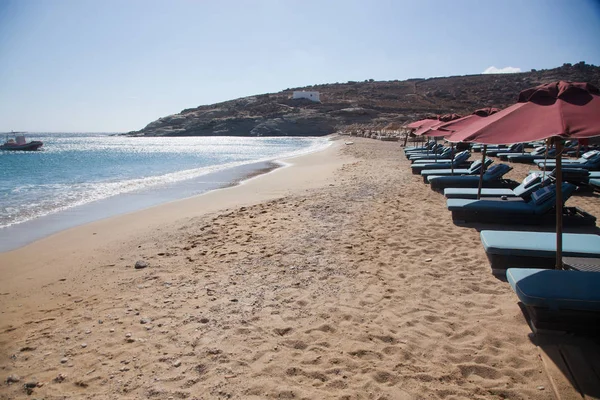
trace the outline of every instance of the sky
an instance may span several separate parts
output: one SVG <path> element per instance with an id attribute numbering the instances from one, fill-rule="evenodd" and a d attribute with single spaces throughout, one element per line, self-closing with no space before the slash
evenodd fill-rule
<path id="1" fill-rule="evenodd" d="M 202 105 L 253 95 L 316 84 L 366 80 L 397 80 L 471 74 L 526 71 L 558 67 L 565 63 L 585 62 L 600 66 L 600 0 L 417 0 L 209 0 L 0 0 L 0 131 L 63 132 L 124 132 L 140 129 L 157 118 Z"/>

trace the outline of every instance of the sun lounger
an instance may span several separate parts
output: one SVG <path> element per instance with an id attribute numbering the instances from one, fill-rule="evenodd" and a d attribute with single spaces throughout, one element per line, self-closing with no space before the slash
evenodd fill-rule
<path id="1" fill-rule="evenodd" d="M 524 145 L 521 143 L 515 143 L 517 144 L 512 144 L 506 148 L 500 149 L 495 149 L 486 151 L 486 154 L 490 156 L 494 156 L 499 157 L 500 154 L 513 153 L 522 153 L 524 149 Z"/>
<path id="2" fill-rule="evenodd" d="M 528 201 L 532 193 L 538 189 L 551 183 L 551 180 L 547 173 L 545 177 L 543 177 L 541 172 L 534 172 L 527 176 L 522 182 L 522 183 L 513 189 L 507 188 L 482 188 L 481 193 L 481 198 L 487 198 L 491 197 L 495 198 L 506 197 L 519 197 L 526 201 Z M 478 188 L 458 188 L 454 186 L 444 189 L 444 195 L 447 198 L 477 199 Z M 432 180 L 431 184 L 433 188 L 434 183 Z"/>
<path id="3" fill-rule="evenodd" d="M 548 232 L 509 231 L 489 230 L 481 230 L 480 235 L 481 241 L 494 273 L 504 273 L 507 268 L 554 268 L 556 253 L 556 232 Z M 562 255 L 566 257 L 574 257 L 595 258 L 600 257 L 600 235 L 590 234 L 583 234 L 563 233 Z"/>
<path id="4" fill-rule="evenodd" d="M 600 151 L 595 150 L 583 154 L 583 156 L 576 160 L 572 160 L 568 159 L 562 160 L 563 167 L 578 168 L 582 168 L 595 170 L 600 169 Z M 547 160 L 545 161 L 537 161 L 536 164 L 540 169 L 547 170 L 556 168 L 556 160 Z"/>
<path id="5" fill-rule="evenodd" d="M 428 169 L 450 169 L 454 165 L 455 169 L 465 164 L 470 155 L 470 151 L 464 151 L 457 154 L 452 162 L 448 162 L 432 163 L 423 163 L 413 164 L 410 166 L 413 174 L 418 174 L 422 171 Z"/>
<path id="6" fill-rule="evenodd" d="M 439 153 L 427 154 L 412 154 L 408 155 L 408 159 L 414 162 L 417 160 L 432 159 L 448 159 L 449 162 L 452 155 L 452 149 L 448 147 L 444 147 Z"/>
<path id="7" fill-rule="evenodd" d="M 591 171 L 583 168 L 578 168 L 566 167 L 561 169 L 562 173 L 562 182 L 568 182 L 580 187 L 586 187 L 589 183 Z M 556 169 L 555 169 L 551 171 L 545 171 L 545 174 L 555 181 Z M 530 173 L 537 172 L 535 171 L 530 171 Z"/>
<path id="8" fill-rule="evenodd" d="M 405 151 L 405 154 L 407 158 L 411 155 L 428 154 L 434 154 L 442 151 L 443 144 L 433 144 L 432 146 L 423 148 L 421 149 L 409 150 Z"/>
<path id="9" fill-rule="evenodd" d="M 537 333 L 542 330 L 563 331 L 575 333 L 597 335 L 600 331 L 600 280 L 600 273 L 566 270 L 549 270 L 528 268 L 524 269 L 516 268 L 509 268 L 506 274 L 507 280 L 529 315 L 532 330 Z"/>
<path id="10" fill-rule="evenodd" d="M 479 174 L 481 166 L 481 160 L 476 160 L 467 168 L 456 168 L 453 170 L 449 168 L 447 169 L 430 169 L 421 171 L 421 175 L 425 183 L 427 183 L 439 176 L 451 176 L 470 175 Z M 493 163 L 492 158 L 486 158 L 485 162 L 487 167 Z"/>
<path id="11" fill-rule="evenodd" d="M 545 153 L 539 154 L 532 154 L 528 153 L 522 154 L 515 154 L 509 155 L 505 158 L 510 162 L 521 163 L 533 163 L 537 161 L 542 161 L 545 159 L 551 159 L 555 157 L 556 151 L 555 149 L 549 149 L 547 156 Z"/>
<path id="12" fill-rule="evenodd" d="M 589 179 L 600 179 L 600 171 L 589 171 L 589 176 L 588 174 Z"/>
<path id="13" fill-rule="evenodd" d="M 508 146 L 506 145 L 487 145 L 487 150 L 485 151 L 503 150 L 507 149 Z M 472 146 L 472 150 L 475 152 L 481 152 L 482 150 L 484 145 L 480 144 L 475 144 Z"/>
<path id="14" fill-rule="evenodd" d="M 450 187 L 453 188 L 478 188 L 480 179 L 479 175 L 463 175 L 461 176 L 440 176 L 435 179 L 430 179 L 429 182 L 432 189 L 437 190 Z M 498 188 L 515 187 L 516 183 L 511 180 L 503 179 L 501 178 L 513 168 L 505 164 L 499 164 L 491 167 L 483 173 L 482 182 L 483 187 L 490 188 Z"/>
<path id="15" fill-rule="evenodd" d="M 594 190 L 599 191 L 600 191 L 600 179 L 590 179 L 589 182 L 589 184 Z"/>
<path id="16" fill-rule="evenodd" d="M 432 148 L 437 143 L 433 140 L 426 142 L 424 145 L 420 146 L 411 146 L 404 148 L 404 151 L 405 153 L 415 151 L 425 150 L 429 148 Z"/>
<path id="17" fill-rule="evenodd" d="M 532 194 L 531 199 L 527 202 L 520 199 L 485 199 L 477 200 L 452 198 L 447 200 L 448 210 L 452 212 L 452 217 L 455 222 L 471 222 L 512 224 L 528 224 L 551 225 L 556 223 L 554 210 L 556 191 L 555 183 L 538 190 Z M 595 217 L 575 207 L 563 207 L 563 225 L 568 226 L 595 226 Z M 563 183 L 562 187 L 564 203 L 571 196 L 577 187 L 569 183 Z"/>
<path id="18" fill-rule="evenodd" d="M 502 152 L 497 154 L 497 157 L 504 161 L 508 161 L 508 157 L 511 156 L 534 156 L 543 155 L 546 151 L 546 146 L 543 146 L 537 147 L 530 152 L 526 153 L 522 150 L 526 147 L 524 145 L 521 151 L 507 153 L 509 152 Z"/>

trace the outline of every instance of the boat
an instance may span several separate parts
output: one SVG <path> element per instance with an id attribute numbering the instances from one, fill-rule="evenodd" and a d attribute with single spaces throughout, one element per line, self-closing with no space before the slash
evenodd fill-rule
<path id="1" fill-rule="evenodd" d="M 0 146 L 0 150 L 17 151 L 35 151 L 43 146 L 43 142 L 39 141 L 33 141 L 27 142 L 24 133 L 20 132 L 12 132 L 14 139 L 11 138 L 9 139 L 7 134 L 7 139 L 5 143 Z"/>

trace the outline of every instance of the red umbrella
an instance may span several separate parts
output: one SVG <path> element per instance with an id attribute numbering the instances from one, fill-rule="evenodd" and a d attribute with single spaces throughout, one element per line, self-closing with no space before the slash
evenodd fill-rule
<path id="1" fill-rule="evenodd" d="M 427 120 L 427 121 L 423 123 L 420 127 L 413 132 L 415 135 L 419 136 L 427 132 L 433 127 L 438 125 L 442 123 L 441 121 L 437 120 Z"/>
<path id="2" fill-rule="evenodd" d="M 462 141 L 489 144 L 505 144 L 540 140 L 552 137 L 580 139 L 600 135 L 600 90 L 589 83 L 568 82 L 560 81 L 525 90 L 521 92 L 517 103 L 486 118 L 481 119 L 469 125 L 448 139 L 455 142 Z"/>
<path id="3" fill-rule="evenodd" d="M 454 132 L 465 128 L 470 125 L 499 111 L 500 110 L 496 108 L 489 107 L 476 110 L 471 114 L 464 117 L 447 122 L 444 123 L 435 127 L 435 129 L 439 131 L 444 131 L 443 136 L 446 136 Z"/>
<path id="4" fill-rule="evenodd" d="M 561 161 L 562 143 L 565 138 L 579 139 L 600 136 L 600 90 L 589 83 L 559 81 L 524 90 L 519 95 L 517 103 L 501 111 L 473 123 L 446 138 L 453 142 L 465 141 L 487 144 L 503 144 L 523 142 L 554 138 L 556 142 L 556 191 L 557 230 L 556 269 L 562 268 L 562 180 Z"/>
<path id="5" fill-rule="evenodd" d="M 426 134 L 428 136 L 435 136 L 428 133 L 435 131 L 438 127 L 442 126 L 451 121 L 457 120 L 461 118 L 461 116 L 457 114 L 446 114 L 439 117 L 438 116 L 438 120 L 431 120 L 434 122 L 425 123 L 414 132 L 415 135 L 422 135 Z"/>
<path id="6" fill-rule="evenodd" d="M 432 122 L 430 121 L 436 122 L 439 120 L 435 119 L 423 119 L 421 120 L 415 121 L 409 124 L 405 125 L 406 128 L 412 129 L 416 129 L 420 128 L 423 124 L 428 123 Z"/>
<path id="7" fill-rule="evenodd" d="M 412 122 L 412 123 L 405 125 L 405 128 L 411 129 L 415 130 L 418 129 L 425 124 L 436 123 L 437 123 L 438 119 L 427 118 L 429 119 L 424 119 Z M 405 138 L 404 146 L 406 146 L 408 138 L 408 133 Z"/>

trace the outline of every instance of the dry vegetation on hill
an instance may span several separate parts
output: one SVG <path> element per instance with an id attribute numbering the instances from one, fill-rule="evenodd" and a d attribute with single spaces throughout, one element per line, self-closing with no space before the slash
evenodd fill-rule
<path id="1" fill-rule="evenodd" d="M 478 108 L 489 106 L 503 108 L 513 103 L 521 90 L 541 84 L 559 80 L 584 81 L 600 87 L 600 67 L 581 62 L 573 65 L 567 64 L 557 68 L 513 74 L 499 74 L 473 75 L 399 81 L 372 81 L 339 83 L 287 89 L 278 93 L 265 94 L 247 97 L 216 104 L 187 109 L 178 114 L 163 117 L 151 123 L 143 129 L 130 133 L 135 135 L 162 136 L 311 136 L 326 135 L 354 124 L 383 126 L 392 123 L 403 123 L 432 115 L 451 113 L 467 114 Z M 321 103 L 314 103 L 308 100 L 291 100 L 293 90 L 315 90 L 321 93 Z"/>

